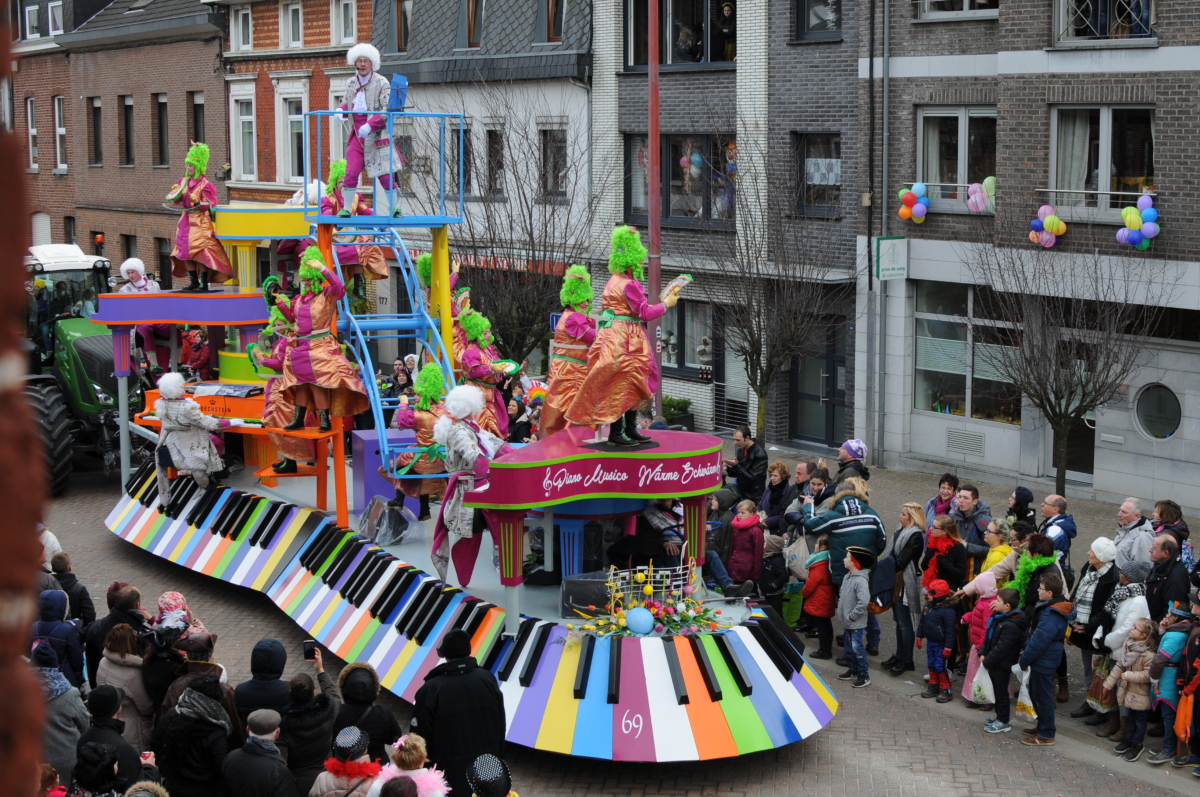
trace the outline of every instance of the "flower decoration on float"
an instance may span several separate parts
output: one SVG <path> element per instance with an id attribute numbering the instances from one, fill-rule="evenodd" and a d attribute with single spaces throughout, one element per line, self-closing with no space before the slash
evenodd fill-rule
<path id="1" fill-rule="evenodd" d="M 674 635 L 685 636 L 700 633 L 713 633 L 733 626 L 721 621 L 721 610 L 707 607 L 695 598 L 693 583 L 697 570 L 695 560 L 689 558 L 684 566 L 673 568 L 658 568 L 648 567 L 622 571 L 610 567 L 607 585 L 609 594 L 608 601 L 602 609 L 607 613 L 597 616 L 575 609 L 586 622 L 580 626 L 567 626 L 576 633 L 607 637 L 622 636 Z M 596 606 L 588 606 L 589 612 L 597 610 Z"/>
<path id="2" fill-rule="evenodd" d="M 980 183 L 973 183 L 968 186 L 968 192 L 967 206 L 969 211 L 977 213 L 995 213 L 995 205 L 996 177 L 988 176 Z"/>
<path id="3" fill-rule="evenodd" d="M 917 182 L 907 189 L 902 189 L 898 194 L 901 205 L 897 213 L 901 219 L 910 220 L 917 224 L 921 224 L 925 222 L 930 202 L 927 193 L 927 186 L 921 182 Z"/>
<path id="4" fill-rule="evenodd" d="M 1046 248 L 1051 248 L 1056 244 L 1059 237 L 1066 233 L 1067 225 L 1056 214 L 1054 207 L 1049 205 L 1044 205 L 1039 208 L 1037 217 L 1030 222 L 1029 240 Z"/>
<path id="5" fill-rule="evenodd" d="M 1121 216 L 1125 226 L 1117 232 L 1116 237 L 1117 243 L 1128 244 L 1143 251 L 1149 248 L 1150 240 L 1158 236 L 1160 232 L 1159 217 L 1158 211 L 1153 205 L 1153 195 L 1145 194 L 1139 197 L 1136 207 L 1128 206 L 1121 210 Z"/>

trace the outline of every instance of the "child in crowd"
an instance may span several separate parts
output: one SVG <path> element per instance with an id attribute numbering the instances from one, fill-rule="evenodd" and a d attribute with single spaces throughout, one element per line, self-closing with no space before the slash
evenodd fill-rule
<path id="1" fill-rule="evenodd" d="M 991 616 L 987 624 L 984 641 L 980 649 L 982 658 L 981 664 L 988 673 L 993 687 L 995 716 L 985 721 L 985 731 L 989 733 L 1001 733 L 1011 731 L 1010 712 L 1009 679 L 1011 668 L 1018 662 L 1025 639 L 1028 623 L 1019 606 L 1020 594 L 1016 589 L 1000 589 L 990 604 Z"/>
<path id="2" fill-rule="evenodd" d="M 963 615 L 961 622 L 967 628 L 970 645 L 962 691 L 962 696 L 967 702 L 968 707 L 988 710 L 988 706 L 975 703 L 972 699 L 973 680 L 980 664 L 982 648 L 993 612 L 991 604 L 997 593 L 995 574 L 985 571 L 975 578 L 974 582 L 977 588 L 979 597 L 971 611 Z"/>
<path id="3" fill-rule="evenodd" d="M 1143 618 L 1136 621 L 1124 643 L 1104 684 L 1105 689 L 1117 688 L 1117 701 L 1121 710 L 1128 710 L 1127 730 L 1116 746 L 1115 754 L 1129 762 L 1136 762 L 1144 750 L 1143 742 L 1152 703 L 1150 677 L 1150 667 L 1155 655 L 1155 645 L 1158 635 L 1156 626 L 1151 620 Z"/>
<path id="4" fill-rule="evenodd" d="M 871 684 L 865 644 L 865 637 L 870 596 L 869 571 L 875 565 L 876 555 L 868 549 L 858 546 L 848 546 L 843 563 L 847 572 L 840 589 L 837 611 L 839 621 L 850 644 L 850 668 L 839 676 L 840 680 L 853 680 L 853 688 L 861 688 Z"/>
<path id="5" fill-rule="evenodd" d="M 1030 671 L 1028 686 L 1033 707 L 1037 715 L 1037 726 L 1027 730 L 1022 743 L 1031 746 L 1049 746 L 1055 744 L 1055 701 L 1053 693 L 1053 682 L 1059 663 L 1062 659 L 1066 631 L 1075 615 L 1074 605 L 1063 597 L 1063 578 L 1055 572 L 1040 576 L 1036 605 L 1027 608 L 1033 616 L 1033 630 L 1018 662 L 1020 669 Z"/>
<path id="6" fill-rule="evenodd" d="M 953 652 L 956 629 L 956 611 L 948 603 L 950 587 L 944 579 L 935 579 L 927 587 L 928 597 L 916 635 L 918 649 L 925 643 L 927 650 L 927 661 L 929 672 L 928 684 L 921 696 L 925 698 L 936 698 L 939 703 L 952 701 L 951 684 L 947 670 L 947 663 Z"/>
<path id="7" fill-rule="evenodd" d="M 66 787 L 60 785 L 59 776 L 57 770 L 52 766 L 48 764 L 42 764 L 40 770 L 40 785 L 37 794 L 38 797 L 65 797 L 67 791 Z"/>
<path id="8" fill-rule="evenodd" d="M 425 768 L 428 762 L 425 739 L 417 734 L 411 733 L 400 737 L 396 742 L 386 747 L 391 762 L 383 768 L 368 792 L 366 797 L 379 797 L 385 783 L 401 776 L 405 776 L 413 781 L 416 787 L 418 797 L 445 797 L 449 788 L 442 773 L 435 768 Z"/>
<path id="9" fill-rule="evenodd" d="M 1173 728 L 1178 705 L 1179 687 L 1177 680 L 1187 639 L 1196 625 L 1195 618 L 1191 615 L 1189 606 L 1175 604 L 1170 607 L 1160 626 L 1162 637 L 1156 654 L 1150 665 L 1149 673 L 1153 686 L 1152 697 L 1155 704 L 1161 708 L 1163 723 L 1163 739 L 1161 749 L 1147 759 L 1150 764 L 1159 764 L 1174 760 L 1179 754 L 1178 739 Z"/>
<path id="10" fill-rule="evenodd" d="M 726 564 L 727 573 L 733 581 L 738 582 L 749 580 L 757 582 L 762 571 L 764 546 L 765 542 L 764 531 L 761 527 L 756 505 L 751 500 L 743 500 L 737 504 L 737 513 L 733 520 L 729 546 L 729 558 Z"/>
<path id="11" fill-rule="evenodd" d="M 783 552 L 785 545 L 784 537 L 772 533 L 765 531 L 762 568 L 758 583 L 759 592 L 776 611 L 782 613 L 784 592 L 788 586 L 789 574 Z"/>
<path id="12" fill-rule="evenodd" d="M 836 597 L 833 587 L 829 564 L 828 535 L 820 535 L 815 544 L 815 551 L 807 560 L 808 577 L 801 592 L 803 599 L 802 614 L 807 617 L 817 636 L 818 642 L 818 650 L 809 654 L 812 659 L 832 659 L 831 647 L 833 640 L 832 618 L 836 609 Z"/>

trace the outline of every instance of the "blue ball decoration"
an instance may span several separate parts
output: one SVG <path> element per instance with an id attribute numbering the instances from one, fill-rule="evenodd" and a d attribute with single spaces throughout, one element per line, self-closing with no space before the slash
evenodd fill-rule
<path id="1" fill-rule="evenodd" d="M 1043 221 L 1036 218 L 1032 220 L 1030 224 L 1032 231 L 1040 233 L 1045 229 Z"/>
<path id="2" fill-rule="evenodd" d="M 641 636 L 649 633 L 654 629 L 655 621 L 653 615 L 649 610 L 642 607 L 636 607 L 626 612 L 626 626 L 628 630 L 634 634 Z"/>

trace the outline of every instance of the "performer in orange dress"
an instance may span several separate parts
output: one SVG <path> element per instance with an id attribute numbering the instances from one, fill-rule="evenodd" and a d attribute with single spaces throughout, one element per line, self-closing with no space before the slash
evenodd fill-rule
<path id="1" fill-rule="evenodd" d="M 292 302 L 290 319 L 294 321 L 296 337 L 289 345 L 283 371 L 282 395 L 296 407 L 293 419 L 284 429 L 288 431 L 303 430 L 308 406 L 315 406 L 320 423 L 319 430 L 323 432 L 332 430 L 330 416 L 353 416 L 370 408 L 364 385 L 355 370 L 342 352 L 340 344 L 330 329 L 338 300 L 345 295 L 344 285 L 335 272 L 327 267 L 317 247 L 309 247 L 301 256 L 299 275 L 302 293 Z"/>
<path id="2" fill-rule="evenodd" d="M 177 227 L 175 245 L 170 256 L 173 277 L 190 276 L 190 283 L 182 290 L 207 292 L 209 281 L 220 283 L 232 278 L 233 269 L 223 247 L 216 239 L 210 210 L 218 204 L 217 188 L 204 177 L 209 158 L 209 147 L 201 143 L 193 143 L 185 159 L 186 177 L 173 187 L 167 197 L 168 201 L 184 210 Z"/>
<path id="3" fill-rule="evenodd" d="M 423 449 L 421 454 L 406 453 L 399 456 L 397 463 L 404 473 L 410 471 L 419 474 L 438 474 L 447 472 L 442 449 L 433 438 L 433 426 L 446 412 L 440 400 L 445 388 L 444 377 L 441 367 L 435 363 L 427 363 L 420 371 L 413 388 L 417 398 L 415 406 L 402 403 L 396 413 L 394 423 L 398 429 L 413 429 L 416 434 L 416 448 Z M 409 479 L 393 479 L 380 467 L 380 473 L 397 488 L 397 500 L 402 495 L 420 499 L 419 521 L 430 518 L 429 499 L 441 495 L 446 488 L 447 478 Z"/>
<path id="4" fill-rule="evenodd" d="M 351 295 L 360 299 L 366 299 L 355 287 L 363 278 L 374 280 L 388 278 L 388 269 L 385 257 L 380 247 L 372 243 L 372 238 L 366 234 L 354 238 L 355 243 L 340 244 L 335 247 L 338 263 L 346 280 L 351 283 Z M 321 200 L 320 214 L 324 216 L 337 216 L 344 207 L 343 185 L 346 169 L 346 160 L 338 160 L 331 163 L 325 194 Z M 357 216 L 373 216 L 373 210 L 357 191 L 353 199 L 351 214 Z"/>
<path id="5" fill-rule="evenodd" d="M 470 300 L 470 286 L 464 286 L 455 289 L 453 293 L 452 310 L 453 315 L 452 344 L 456 373 L 461 374 L 461 367 L 462 357 L 468 342 L 460 320 L 462 314 L 471 309 Z"/>
<path id="6" fill-rule="evenodd" d="M 587 315 L 593 296 L 590 274 L 583 265 L 572 265 L 565 273 L 560 297 L 564 310 L 555 330 L 545 401 L 541 414 L 539 437 L 545 437 L 565 429 L 568 424 L 563 412 L 565 408 L 569 408 L 586 376 L 588 350 L 596 336 L 596 322 Z"/>
<path id="7" fill-rule="evenodd" d="M 642 263 L 648 254 L 636 230 L 628 226 L 619 226 L 612 232 L 612 249 L 608 266 L 612 275 L 605 287 L 602 298 L 602 311 L 597 333 L 588 353 L 587 374 L 566 414 L 569 422 L 576 425 L 596 425 L 611 423 L 609 444 L 619 446 L 635 446 L 649 439 L 638 432 L 636 411 L 639 404 L 652 396 L 657 389 L 659 376 L 644 324 L 661 316 L 678 302 L 677 293 L 672 293 L 660 304 L 649 304 L 640 281 L 643 275 Z"/>
<path id="8" fill-rule="evenodd" d="M 508 413 L 506 403 L 498 387 L 503 380 L 504 365 L 498 362 L 501 358 L 493 343 L 490 321 L 477 311 L 468 310 L 459 318 L 468 342 L 462 356 L 462 365 L 465 382 L 479 388 L 483 395 L 485 404 L 478 418 L 478 423 L 481 428 L 504 440 L 508 434 Z"/>

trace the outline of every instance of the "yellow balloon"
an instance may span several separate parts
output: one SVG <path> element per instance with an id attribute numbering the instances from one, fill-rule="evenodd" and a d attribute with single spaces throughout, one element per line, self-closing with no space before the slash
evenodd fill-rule
<path id="1" fill-rule="evenodd" d="M 917 224 L 923 224 L 926 220 L 927 217 L 923 216 L 921 217 L 917 217 L 913 216 L 911 220 Z"/>
<path id="2" fill-rule="evenodd" d="M 1054 235 L 1061 236 L 1066 233 L 1067 229 L 1067 224 L 1060 219 L 1058 228 Z"/>
<path id="3" fill-rule="evenodd" d="M 1131 214 L 1126 220 L 1126 226 L 1131 230 L 1140 230 L 1143 225 L 1142 219 L 1138 216 Z"/>

